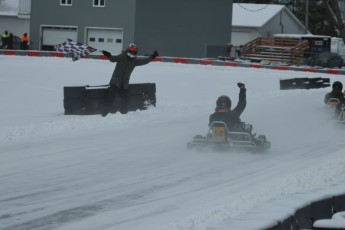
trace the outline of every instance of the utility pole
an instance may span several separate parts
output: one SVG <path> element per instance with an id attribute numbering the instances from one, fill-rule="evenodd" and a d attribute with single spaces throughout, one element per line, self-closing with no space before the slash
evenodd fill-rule
<path id="1" fill-rule="evenodd" d="M 305 0 L 305 34 L 309 33 L 308 32 L 308 28 L 309 12 L 309 0 Z"/>

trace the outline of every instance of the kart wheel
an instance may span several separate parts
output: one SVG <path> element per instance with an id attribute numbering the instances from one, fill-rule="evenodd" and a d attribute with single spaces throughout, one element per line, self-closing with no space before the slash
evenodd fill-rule
<path id="1" fill-rule="evenodd" d="M 257 139 L 263 141 L 264 144 L 267 140 L 265 136 L 266 135 L 259 135 Z"/>
<path id="2" fill-rule="evenodd" d="M 269 149 L 271 146 L 271 142 L 266 142 L 266 149 Z"/>
<path id="3" fill-rule="evenodd" d="M 192 138 L 195 139 L 204 139 L 202 135 L 196 135 Z"/>

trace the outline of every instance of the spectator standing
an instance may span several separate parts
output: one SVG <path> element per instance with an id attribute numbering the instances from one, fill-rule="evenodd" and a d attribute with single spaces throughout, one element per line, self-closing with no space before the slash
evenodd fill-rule
<path id="1" fill-rule="evenodd" d="M 20 38 L 21 42 L 21 50 L 27 50 L 29 46 L 28 45 L 29 40 L 27 34 L 28 33 L 24 33 Z"/>
<path id="2" fill-rule="evenodd" d="M 4 32 L 1 37 L 2 44 L 0 48 L 5 49 L 9 48 L 8 47 L 9 39 L 9 35 L 7 30 L 5 31 Z"/>
<path id="3" fill-rule="evenodd" d="M 13 49 L 13 33 L 10 33 L 9 36 L 8 40 L 7 49 Z"/>
<path id="4" fill-rule="evenodd" d="M 231 57 L 231 54 L 233 46 L 231 43 L 228 43 L 227 45 L 227 49 L 228 57 Z"/>
<path id="5" fill-rule="evenodd" d="M 241 46 L 237 47 L 236 51 L 236 55 L 238 59 L 240 59 L 242 54 L 243 45 L 239 45 Z"/>

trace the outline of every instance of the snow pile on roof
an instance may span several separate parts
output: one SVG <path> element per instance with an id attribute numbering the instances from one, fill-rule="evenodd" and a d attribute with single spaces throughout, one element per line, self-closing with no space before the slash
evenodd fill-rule
<path id="1" fill-rule="evenodd" d="M 0 0 L 0 16 L 16 16 L 18 15 L 19 5 L 19 0 Z"/>
<path id="2" fill-rule="evenodd" d="M 250 4 L 238 3 L 234 3 L 233 6 L 233 12 L 232 25 L 234 26 L 255 27 L 259 27 L 263 26 L 266 22 L 279 12 L 285 7 L 284 5 L 264 4 Z"/>

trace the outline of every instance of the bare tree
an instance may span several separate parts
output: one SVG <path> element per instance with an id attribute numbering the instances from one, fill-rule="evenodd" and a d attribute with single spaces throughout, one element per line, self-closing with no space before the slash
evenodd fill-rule
<path id="1" fill-rule="evenodd" d="M 339 33 L 339 35 L 343 40 L 344 44 L 345 42 L 345 28 L 343 20 L 341 16 L 341 15 L 338 2 L 337 0 L 328 0 L 328 10 L 331 16 L 330 18 L 336 27 Z"/>

